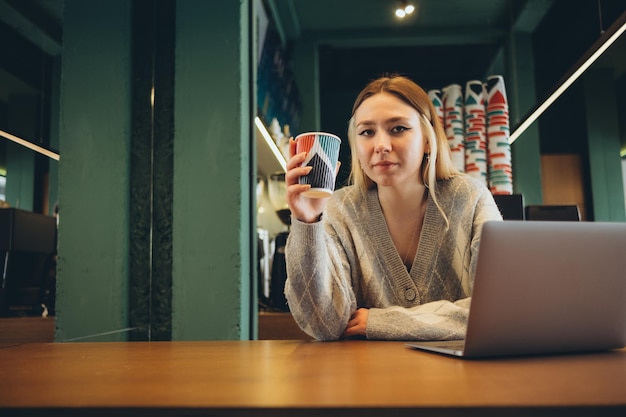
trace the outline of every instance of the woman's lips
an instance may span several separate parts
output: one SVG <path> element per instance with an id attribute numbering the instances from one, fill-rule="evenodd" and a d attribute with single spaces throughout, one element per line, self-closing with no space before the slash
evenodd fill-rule
<path id="1" fill-rule="evenodd" d="M 374 167 L 387 167 L 392 166 L 397 164 L 389 161 L 383 161 L 374 164 Z"/>

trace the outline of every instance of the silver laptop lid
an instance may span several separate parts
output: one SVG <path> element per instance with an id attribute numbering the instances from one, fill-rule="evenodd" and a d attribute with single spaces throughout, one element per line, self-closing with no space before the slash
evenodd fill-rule
<path id="1" fill-rule="evenodd" d="M 600 350 L 623 347 L 626 343 L 626 223 L 526 221 L 487 222 L 483 228 L 475 282 L 469 316 L 464 356 L 487 356 L 558 353 Z"/>

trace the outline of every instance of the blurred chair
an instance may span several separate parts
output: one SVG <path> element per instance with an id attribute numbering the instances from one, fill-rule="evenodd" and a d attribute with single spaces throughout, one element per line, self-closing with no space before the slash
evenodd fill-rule
<path id="1" fill-rule="evenodd" d="M 577 205 L 528 205 L 526 208 L 526 220 L 551 221 L 580 221 L 580 213 Z"/>
<path id="2" fill-rule="evenodd" d="M 1 208 L 0 213 L 0 316 L 34 316 L 42 314 L 47 280 L 50 274 L 50 261 L 55 252 L 56 222 L 55 218 L 50 216 L 13 208 Z"/>
<path id="3" fill-rule="evenodd" d="M 524 203 L 523 194 L 513 194 L 511 195 L 495 195 L 493 196 L 497 206 L 499 208 L 504 220 L 525 220 Z"/>

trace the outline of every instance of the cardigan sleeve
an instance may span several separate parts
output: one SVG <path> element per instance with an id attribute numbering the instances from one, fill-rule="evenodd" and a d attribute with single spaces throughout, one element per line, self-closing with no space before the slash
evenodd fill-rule
<path id="1" fill-rule="evenodd" d="M 409 308 L 395 306 L 384 308 L 370 308 L 367 325 L 367 338 L 377 340 L 451 340 L 464 339 L 469 308 L 470 298 L 465 298 L 454 302 L 443 300 L 436 301 Z"/>
<path id="2" fill-rule="evenodd" d="M 340 338 L 347 325 L 352 312 L 356 310 L 356 300 L 350 284 L 348 262 L 342 246 L 335 241 L 335 237 L 324 226 L 324 220 L 311 224 L 305 224 L 294 218 L 285 251 L 288 277 L 285 284 L 285 293 L 290 310 L 295 320 L 304 332 L 318 340 L 335 340 Z"/>

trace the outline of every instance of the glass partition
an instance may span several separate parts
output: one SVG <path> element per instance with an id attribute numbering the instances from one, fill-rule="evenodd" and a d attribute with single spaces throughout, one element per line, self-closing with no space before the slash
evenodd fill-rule
<path id="1" fill-rule="evenodd" d="M 55 315 L 55 297 L 57 220 L 56 222 L 58 171 L 58 107 L 61 53 L 61 2 L 43 2 L 41 9 L 32 2 L 7 2 L 1 4 L 0 17 L 0 119 L 0 231 L 0 267 L 2 287 L 0 316 L 5 317 Z"/>

